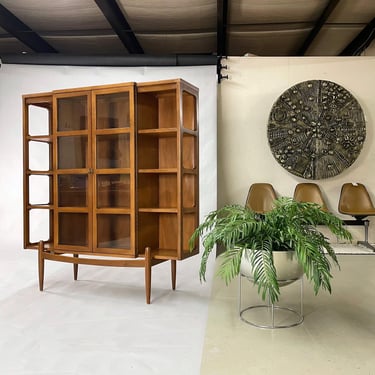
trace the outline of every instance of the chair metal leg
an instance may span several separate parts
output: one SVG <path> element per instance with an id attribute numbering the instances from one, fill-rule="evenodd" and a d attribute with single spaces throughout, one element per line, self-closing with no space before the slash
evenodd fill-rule
<path id="1" fill-rule="evenodd" d="M 368 234 L 369 224 L 369 220 L 363 220 L 364 225 L 365 229 L 365 240 L 363 241 L 358 241 L 357 244 L 362 245 L 374 251 L 375 253 L 375 247 L 368 242 Z"/>

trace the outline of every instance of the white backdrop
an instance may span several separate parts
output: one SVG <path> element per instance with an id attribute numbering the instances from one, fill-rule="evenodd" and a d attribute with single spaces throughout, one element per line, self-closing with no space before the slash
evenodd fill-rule
<path id="1" fill-rule="evenodd" d="M 314 181 L 321 187 L 329 209 L 338 215 L 338 200 L 342 184 L 346 182 L 361 182 L 366 185 L 375 204 L 375 177 L 373 170 L 375 159 L 374 135 L 375 127 L 375 57 L 229 57 L 225 63 L 228 67 L 229 80 L 223 80 L 218 91 L 218 206 L 230 203 L 244 204 L 250 184 L 257 182 L 271 182 L 279 195 L 292 196 L 297 183 L 307 181 L 288 172 L 280 166 L 271 153 L 267 136 L 267 126 L 269 114 L 273 104 L 282 93 L 296 83 L 312 79 L 319 79 L 332 81 L 344 87 L 359 101 L 365 115 L 366 125 L 366 139 L 362 150 L 356 161 L 347 169 L 335 177 Z M 356 240 L 364 238 L 364 229 L 360 226 L 350 228 Z M 375 243 L 375 217 L 372 217 L 369 234 L 370 241 Z M 351 217 L 340 215 L 343 219 L 351 219 Z"/>
<path id="2" fill-rule="evenodd" d="M 139 82 L 178 78 L 184 79 L 199 88 L 200 167 L 200 213 L 201 217 L 211 210 L 216 208 L 217 195 L 216 158 L 217 87 L 216 82 L 216 66 L 180 67 L 99 67 L 48 66 L 28 65 L 13 65 L 3 64 L 0 69 L 0 169 L 1 182 L 0 187 L 0 227 L 1 251 L 4 246 L 10 246 L 18 250 L 23 248 L 23 213 L 22 206 L 23 202 L 22 179 L 23 164 L 22 149 L 22 95 L 67 88 L 125 82 Z"/>
<path id="3" fill-rule="evenodd" d="M 145 305 L 142 269 L 132 268 L 92 267 L 80 267 L 80 284 L 72 282 L 71 268 L 57 262 L 46 263 L 45 292 L 39 293 L 37 286 L 37 251 L 23 251 L 23 204 L 22 109 L 22 95 L 65 88 L 126 82 L 135 82 L 182 78 L 200 88 L 199 115 L 200 140 L 200 216 L 216 208 L 216 115 L 217 87 L 215 66 L 190 67 L 130 68 L 2 65 L 0 69 L 0 177 L 0 256 L 0 348 L 3 348 L 0 364 L 0 374 L 29 373 L 37 374 L 46 373 L 112 374 L 173 374 L 180 364 L 185 364 L 179 369 L 181 375 L 199 374 L 211 283 L 200 284 L 198 275 L 199 255 L 178 264 L 177 291 L 169 291 L 170 266 L 168 262 L 161 264 L 153 272 L 151 305 Z"/>

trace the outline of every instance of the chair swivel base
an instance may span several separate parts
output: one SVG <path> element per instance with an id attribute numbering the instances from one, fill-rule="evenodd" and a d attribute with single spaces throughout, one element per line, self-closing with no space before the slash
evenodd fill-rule
<path id="1" fill-rule="evenodd" d="M 357 219 L 355 220 L 344 220 L 344 223 L 347 225 L 353 225 L 357 226 L 359 225 L 363 225 L 365 229 L 365 237 L 364 241 L 357 241 L 357 244 L 360 245 L 364 246 L 374 251 L 375 253 L 375 246 L 371 245 L 368 240 L 369 236 L 368 237 L 369 223 L 370 223 L 368 219 Z"/>
<path id="2" fill-rule="evenodd" d="M 357 244 L 360 245 L 364 246 L 374 251 L 375 253 L 375 246 L 371 245 L 368 241 L 357 241 Z"/>

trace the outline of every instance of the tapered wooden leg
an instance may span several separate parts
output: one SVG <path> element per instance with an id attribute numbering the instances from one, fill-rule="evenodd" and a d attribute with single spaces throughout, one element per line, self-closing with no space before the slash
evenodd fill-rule
<path id="1" fill-rule="evenodd" d="M 73 268 L 74 280 L 77 280 L 78 274 L 78 265 L 77 263 L 73 263 Z M 74 258 L 78 258 L 78 254 L 74 254 L 74 256 L 73 254 Z"/>
<path id="2" fill-rule="evenodd" d="M 146 303 L 150 305 L 151 287 L 151 265 L 152 267 L 151 260 L 151 248 L 146 246 L 145 251 L 145 279 L 146 299 Z"/>
<path id="3" fill-rule="evenodd" d="M 44 249 L 44 245 L 43 241 L 40 241 L 38 247 L 38 267 L 39 285 L 39 290 L 42 291 L 43 291 L 44 278 L 44 259 L 43 255 Z"/>
<path id="4" fill-rule="evenodd" d="M 175 290 L 176 286 L 176 260 L 171 260 L 171 277 L 172 285 L 172 289 Z"/>

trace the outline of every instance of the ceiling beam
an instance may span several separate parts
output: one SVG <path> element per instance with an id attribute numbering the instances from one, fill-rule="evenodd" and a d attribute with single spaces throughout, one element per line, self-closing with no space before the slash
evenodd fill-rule
<path id="1" fill-rule="evenodd" d="M 144 52 L 135 35 L 121 10 L 116 1 L 117 0 L 94 0 L 120 39 L 123 44 L 126 48 L 130 54 L 143 54 Z"/>
<path id="2" fill-rule="evenodd" d="M 226 36 L 227 32 L 228 0 L 218 0 L 217 3 L 217 56 L 221 57 L 223 56 L 227 56 L 227 40 Z"/>
<path id="3" fill-rule="evenodd" d="M 42 53 L 54 53 L 59 52 L 49 44 L 35 32 L 25 24 L 6 8 L 0 4 L 0 26 L 4 29 L 10 34 L 24 44 L 30 48 L 35 52 Z"/>
<path id="4" fill-rule="evenodd" d="M 100 55 L 93 56 L 91 55 L 80 55 L 60 54 L 4 54 L 0 56 L 0 62 L 7 64 L 50 65 L 90 66 L 123 66 L 127 67 L 150 66 L 192 66 L 213 65 L 217 65 L 217 57 L 214 55 L 162 55 L 154 56 L 156 55 L 137 54 L 122 56 Z"/>
<path id="5" fill-rule="evenodd" d="M 340 54 L 340 56 L 357 56 L 361 54 L 371 43 L 374 39 L 375 35 L 375 18 L 373 18 L 372 21 L 367 24 L 362 30 L 347 46 Z"/>
<path id="6" fill-rule="evenodd" d="M 313 28 L 310 33 L 305 40 L 303 44 L 298 51 L 296 55 L 299 56 L 303 56 L 306 52 L 323 26 L 325 22 L 335 8 L 339 2 L 341 0 L 329 0 L 329 1 L 318 20 L 316 22 Z"/>

